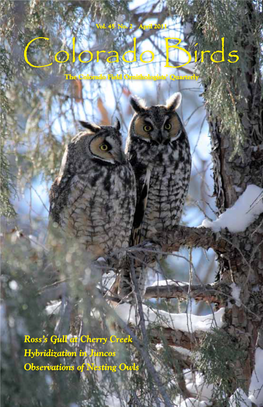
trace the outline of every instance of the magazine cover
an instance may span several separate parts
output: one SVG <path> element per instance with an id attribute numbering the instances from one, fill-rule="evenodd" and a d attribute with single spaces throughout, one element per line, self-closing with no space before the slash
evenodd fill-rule
<path id="1" fill-rule="evenodd" d="M 263 186 L 262 3 L 258 0 L 150 0 L 16 1 L 2 0 L 0 7 L 1 53 L 1 321 L 1 407 L 80 407 L 263 406 Z"/>

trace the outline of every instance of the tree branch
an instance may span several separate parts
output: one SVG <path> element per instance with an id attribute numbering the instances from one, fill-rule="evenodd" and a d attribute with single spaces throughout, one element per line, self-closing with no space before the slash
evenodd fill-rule
<path id="1" fill-rule="evenodd" d="M 203 331 L 195 331 L 194 333 L 184 332 L 179 330 L 175 330 L 171 328 L 166 328 L 158 326 L 158 327 L 151 329 L 151 342 L 156 344 L 165 342 L 171 346 L 183 347 L 185 349 L 192 351 L 199 346 L 200 340 L 207 334 Z"/>
<path id="2" fill-rule="evenodd" d="M 192 247 L 201 247 L 207 250 L 207 249 L 212 248 L 217 252 L 224 253 L 228 250 L 229 245 L 224 238 L 224 234 L 220 233 L 215 233 L 211 230 L 203 227 L 198 228 L 192 227 L 188 227 L 177 225 L 173 230 L 160 233 L 157 234 L 155 239 L 161 246 L 163 251 L 169 252 L 178 251 L 181 246 Z"/>
<path id="3" fill-rule="evenodd" d="M 155 233 L 157 234 L 149 241 L 145 241 L 141 244 L 136 246 L 130 247 L 127 250 L 128 255 L 132 256 L 136 256 L 136 259 L 139 260 L 146 265 L 155 260 L 157 255 L 167 255 L 175 251 L 179 251 L 180 247 L 189 247 L 193 248 L 197 247 L 201 247 L 207 250 L 210 248 L 214 249 L 217 253 L 224 254 L 231 249 L 231 243 L 228 232 L 215 233 L 210 229 L 203 227 L 198 228 L 194 227 L 189 227 L 177 225 L 174 229 Z"/>
<path id="4" fill-rule="evenodd" d="M 221 305 L 225 304 L 227 300 L 234 300 L 231 294 L 231 288 L 227 284 L 220 282 L 215 283 L 211 284 L 201 285 L 179 285 L 179 282 L 174 282 L 174 284 L 168 284 L 164 286 L 158 286 L 158 285 L 147 288 L 143 298 L 146 299 L 159 298 L 170 299 L 175 298 L 186 301 L 190 299 L 195 299 L 195 301 L 205 301 L 211 303 L 215 303 Z M 111 295 L 104 293 L 104 298 L 114 303 L 114 302 L 118 303 L 122 301 L 121 297 L 117 295 Z"/>
<path id="5" fill-rule="evenodd" d="M 180 285 L 175 283 L 164 286 L 155 286 L 147 288 L 144 297 L 145 299 L 156 298 L 165 298 L 167 299 L 176 298 L 185 300 L 194 299 L 197 301 L 204 301 L 216 303 L 221 304 L 225 303 L 227 299 L 231 298 L 231 288 L 226 284 L 222 283 L 218 283 L 202 285 Z"/>

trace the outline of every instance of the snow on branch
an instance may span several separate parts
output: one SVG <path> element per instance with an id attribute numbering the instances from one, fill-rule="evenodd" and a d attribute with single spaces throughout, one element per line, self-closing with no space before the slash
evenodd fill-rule
<path id="1" fill-rule="evenodd" d="M 233 206 L 229 208 L 214 221 L 212 222 L 207 219 L 205 219 L 200 226 L 212 229 L 213 232 L 218 232 L 226 228 L 233 233 L 242 232 L 246 230 L 257 218 L 263 211 L 263 189 L 258 187 L 255 185 L 249 185 Z"/>
<path id="2" fill-rule="evenodd" d="M 155 237 L 151 241 L 151 245 L 147 242 L 137 246 L 128 248 L 128 253 L 136 256 L 142 254 L 147 255 L 153 258 L 159 253 L 161 248 L 162 254 L 167 254 L 175 251 L 179 251 L 180 247 L 201 247 L 207 250 L 210 248 L 214 249 L 217 253 L 225 253 L 232 249 L 230 240 L 229 233 L 235 233 L 245 231 L 247 227 L 255 221 L 259 215 L 263 213 L 263 189 L 253 185 L 249 185 L 243 194 L 239 197 L 234 206 L 228 209 L 214 221 L 204 220 L 202 224 L 198 227 L 189 227 L 178 225 L 171 230 L 157 233 Z M 146 256 L 145 262 L 150 263 Z M 223 231 L 226 227 L 229 231 Z M 221 232 L 219 235 L 217 232 Z"/>
<path id="3" fill-rule="evenodd" d="M 155 310 L 143 305 L 143 309 L 146 327 L 147 325 L 152 324 L 185 332 L 190 333 L 197 331 L 207 332 L 214 328 L 221 328 L 224 323 L 223 319 L 225 311 L 225 308 L 221 308 L 216 312 L 203 316 L 199 316 L 189 313 L 183 313 L 179 314 L 171 313 L 161 310 Z M 115 311 L 120 318 L 125 322 L 137 325 L 138 319 L 136 308 L 132 305 L 126 303 L 118 305 L 115 309 Z"/>

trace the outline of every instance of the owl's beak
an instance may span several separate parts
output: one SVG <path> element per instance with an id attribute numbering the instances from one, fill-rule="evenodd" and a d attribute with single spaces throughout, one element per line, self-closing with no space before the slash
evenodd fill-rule
<path id="1" fill-rule="evenodd" d="M 160 144 L 162 143 L 163 139 L 163 138 L 161 130 L 158 134 L 158 137 L 156 138 L 156 142 Z"/>
<path id="2" fill-rule="evenodd" d="M 119 149 L 117 152 L 116 150 L 112 152 L 112 154 L 114 158 L 114 160 L 120 164 L 122 164 L 126 163 L 126 157 L 123 151 L 121 150 L 123 149 Z"/>

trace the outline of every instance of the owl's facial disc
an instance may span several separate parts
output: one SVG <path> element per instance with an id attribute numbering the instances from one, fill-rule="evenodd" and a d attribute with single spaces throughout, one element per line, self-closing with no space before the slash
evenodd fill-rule
<path id="1" fill-rule="evenodd" d="M 134 127 L 135 135 L 143 139 L 143 140 L 147 142 L 151 142 L 152 139 L 151 134 L 154 128 L 154 126 L 151 120 L 143 115 L 144 116 L 137 116 L 139 117 L 135 120 Z"/>
<path id="2" fill-rule="evenodd" d="M 172 142 L 179 138 L 182 132 L 182 126 L 180 121 L 177 115 L 175 114 L 174 114 L 164 122 L 164 130 L 168 131 L 170 140 Z M 169 130 L 168 128 L 169 126 Z"/>
<path id="3" fill-rule="evenodd" d="M 151 119 L 144 114 L 135 119 L 134 128 L 134 134 L 138 137 L 149 143 L 154 142 L 158 144 L 167 144 L 174 141 L 179 138 L 182 132 L 182 126 L 180 121 L 176 113 L 172 113 L 174 114 L 169 114 L 164 117 L 163 123 L 158 125 L 151 120 Z"/>
<path id="4" fill-rule="evenodd" d="M 111 136 L 100 136 L 98 135 L 92 139 L 89 146 L 91 154 L 95 158 L 100 160 L 114 165 L 119 164 L 126 162 L 125 156 L 120 143 Z"/>

